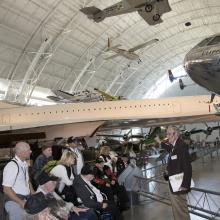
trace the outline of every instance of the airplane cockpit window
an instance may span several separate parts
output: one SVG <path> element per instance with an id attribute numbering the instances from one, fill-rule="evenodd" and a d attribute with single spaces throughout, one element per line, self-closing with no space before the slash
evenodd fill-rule
<path id="1" fill-rule="evenodd" d="M 220 42 L 220 36 L 217 36 L 213 38 L 207 45 L 212 45 L 219 44 Z"/>
<path id="2" fill-rule="evenodd" d="M 198 47 L 202 47 L 208 44 L 209 42 L 213 37 L 209 37 L 211 38 L 207 38 L 201 41 L 197 46 Z"/>

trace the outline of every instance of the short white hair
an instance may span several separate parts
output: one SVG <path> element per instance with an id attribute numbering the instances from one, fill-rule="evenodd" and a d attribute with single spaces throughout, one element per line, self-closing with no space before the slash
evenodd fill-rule
<path id="1" fill-rule="evenodd" d="M 176 132 L 178 136 L 180 135 L 180 131 L 178 127 L 176 126 L 171 125 L 169 126 L 168 126 L 166 130 L 171 129 Z"/>

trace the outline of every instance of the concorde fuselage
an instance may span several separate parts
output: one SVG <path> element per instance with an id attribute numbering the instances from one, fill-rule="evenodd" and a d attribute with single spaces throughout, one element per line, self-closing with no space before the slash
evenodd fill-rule
<path id="1" fill-rule="evenodd" d="M 133 100 L 112 101 L 104 102 L 83 103 L 71 104 L 63 104 L 51 106 L 33 107 L 0 108 L 0 130 L 2 131 L 24 129 L 32 129 L 36 127 L 41 127 L 39 131 L 42 131 L 44 127 L 53 126 L 60 126 L 60 132 L 64 129 L 63 125 L 72 125 L 77 124 L 81 126 L 81 129 L 85 129 L 85 132 L 81 130 L 80 136 L 89 135 L 105 121 L 120 120 L 129 120 L 152 119 L 153 123 L 157 122 L 161 124 L 169 118 L 174 119 L 171 123 L 175 124 L 180 117 L 183 123 L 187 123 L 186 118 L 190 116 L 195 116 L 203 121 L 207 120 L 202 116 L 215 116 L 216 111 L 212 105 L 207 103 L 211 98 L 208 96 L 189 96 L 187 97 L 181 97 L 157 99 Z M 79 133 L 79 129 L 75 126 L 72 131 L 72 133 Z M 220 99 L 218 96 L 215 100 L 216 103 L 220 103 Z M 145 128 L 152 125 L 144 124 Z M 217 120 L 220 118 L 211 118 L 211 120 Z M 84 128 L 82 128 L 84 123 Z"/>

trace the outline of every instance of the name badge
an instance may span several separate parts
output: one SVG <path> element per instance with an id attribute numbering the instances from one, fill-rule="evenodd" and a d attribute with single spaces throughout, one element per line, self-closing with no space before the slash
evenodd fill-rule
<path id="1" fill-rule="evenodd" d="M 171 160 L 173 160 L 177 159 L 177 155 L 173 155 L 172 157 L 171 155 Z"/>

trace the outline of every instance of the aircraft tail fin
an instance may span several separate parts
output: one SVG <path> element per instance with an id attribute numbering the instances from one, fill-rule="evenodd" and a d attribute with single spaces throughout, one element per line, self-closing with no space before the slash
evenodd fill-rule
<path id="1" fill-rule="evenodd" d="M 111 40 L 108 36 L 108 45 L 106 46 L 108 46 L 106 51 L 108 51 L 112 49 L 117 49 L 122 45 L 120 44 L 119 44 L 112 46 Z"/>
<path id="2" fill-rule="evenodd" d="M 168 70 L 168 74 L 170 82 L 172 82 L 176 79 L 173 74 L 171 70 Z"/>
<path id="3" fill-rule="evenodd" d="M 104 20 L 105 16 L 104 17 L 103 11 L 96 7 L 92 6 L 93 7 L 89 7 L 81 8 L 80 10 L 81 12 L 88 16 L 89 19 L 92 19 L 96 22 L 102 22 L 100 21 Z"/>

